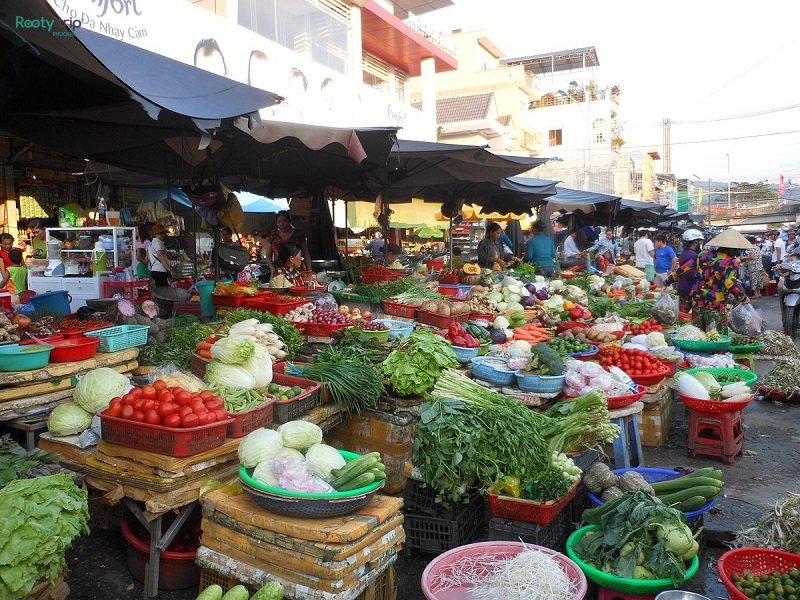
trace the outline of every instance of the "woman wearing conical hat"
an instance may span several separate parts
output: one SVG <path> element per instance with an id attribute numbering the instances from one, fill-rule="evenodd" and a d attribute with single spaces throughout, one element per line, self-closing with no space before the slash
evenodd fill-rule
<path id="1" fill-rule="evenodd" d="M 690 295 L 692 303 L 693 323 L 704 331 L 714 322 L 722 333 L 727 329 L 728 304 L 735 302 L 750 303 L 739 277 L 739 254 L 753 247 L 740 232 L 729 229 L 712 238 L 706 245 L 706 249 L 697 256 L 696 270 L 697 278 Z M 689 264 L 676 270 L 666 284 L 671 284 L 672 280 L 680 277 L 682 269 L 691 268 Z"/>

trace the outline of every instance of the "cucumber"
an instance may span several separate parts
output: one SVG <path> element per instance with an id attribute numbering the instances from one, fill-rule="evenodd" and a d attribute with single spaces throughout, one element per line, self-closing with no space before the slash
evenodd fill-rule
<path id="1" fill-rule="evenodd" d="M 708 477 L 713 477 L 720 480 L 722 479 L 723 474 L 722 470 L 709 467 L 696 470 L 682 477 L 683 478 Z"/>
<path id="2" fill-rule="evenodd" d="M 225 593 L 221 600 L 249 600 L 250 595 L 246 587 L 242 585 L 236 585 Z"/>
<path id="3" fill-rule="evenodd" d="M 682 502 L 696 496 L 703 496 L 706 500 L 710 500 L 720 493 L 721 489 L 720 487 L 712 486 L 697 486 L 669 494 L 658 496 L 659 499 L 665 504 L 670 505 Z"/>
<path id="4" fill-rule="evenodd" d="M 337 491 L 347 491 L 361 488 L 369 485 L 376 481 L 375 475 L 369 472 L 362 474 L 346 483 L 344 486 L 337 488 Z"/>
<path id="5" fill-rule="evenodd" d="M 657 495 L 684 490 L 692 487 L 708 485 L 718 487 L 722 487 L 722 482 L 716 478 L 710 477 L 698 477 L 689 478 L 683 477 L 668 481 L 658 482 L 652 484 L 653 489 Z"/>
<path id="6" fill-rule="evenodd" d="M 708 500 L 702 496 L 693 496 L 681 502 L 676 508 L 684 512 L 698 509 L 708 503 Z"/>
<path id="7" fill-rule="evenodd" d="M 375 469 L 366 472 L 372 474 L 375 478 L 376 481 L 383 480 L 387 477 L 386 476 L 385 471 Z"/>
<path id="8" fill-rule="evenodd" d="M 363 463 L 373 458 L 380 459 L 380 453 L 376 452 L 372 452 L 361 456 L 349 462 L 344 466 L 338 469 L 334 469 L 331 471 L 331 475 L 337 478 L 355 470 L 358 470 Z"/>
<path id="9" fill-rule="evenodd" d="M 204 589 L 197 597 L 196 600 L 221 600 L 223 596 L 223 592 L 222 587 L 216 584 L 213 584 Z"/>
<path id="10" fill-rule="evenodd" d="M 375 457 L 370 457 L 367 461 L 362 461 L 354 468 L 342 473 L 335 479 L 330 483 L 337 491 L 341 491 L 343 486 L 375 467 L 379 463 L 379 459 Z"/>

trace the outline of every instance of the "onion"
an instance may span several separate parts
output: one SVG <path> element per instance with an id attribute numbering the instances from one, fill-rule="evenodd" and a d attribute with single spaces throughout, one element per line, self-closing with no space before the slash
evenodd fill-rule
<path id="1" fill-rule="evenodd" d="M 32 322 L 30 318 L 24 315 L 18 313 L 13 316 L 11 323 L 18 326 L 19 331 L 24 332 L 28 330 Z"/>

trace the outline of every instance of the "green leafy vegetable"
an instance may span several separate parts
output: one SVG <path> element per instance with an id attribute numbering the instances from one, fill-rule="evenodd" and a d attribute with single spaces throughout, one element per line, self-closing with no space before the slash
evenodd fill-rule
<path id="1" fill-rule="evenodd" d="M 195 349 L 197 343 L 205 340 L 214 332 L 210 326 L 196 322 L 185 324 L 176 317 L 172 327 L 167 330 L 169 342 L 153 342 L 141 348 L 138 359 L 144 365 L 165 365 L 171 363 L 184 370 L 189 369 L 191 360 L 191 354 Z M 191 317 L 191 315 L 179 315 L 179 317 Z"/>
<path id="2" fill-rule="evenodd" d="M 588 306 L 589 310 L 595 318 L 603 317 L 613 311 L 618 303 L 613 298 L 593 297 L 589 301 Z"/>
<path id="3" fill-rule="evenodd" d="M 52 472 L 50 468 L 59 469 L 59 455 L 54 453 L 48 453 L 38 449 L 28 451 L 23 448 L 7 434 L 0 438 L 0 489 L 12 480 L 50 473 L 41 472 L 46 470 Z"/>
<path id="4" fill-rule="evenodd" d="M 398 395 L 405 396 L 424 394 L 432 389 L 443 369 L 455 367 L 459 364 L 450 345 L 444 338 L 425 330 L 417 330 L 398 344 L 397 349 L 392 352 L 383 363 L 383 371 L 391 386 Z"/>
<path id="5" fill-rule="evenodd" d="M 326 384 L 334 401 L 347 413 L 360 413 L 363 408 L 375 408 L 378 402 L 386 393 L 382 375 L 370 358 L 370 351 L 354 346 L 349 347 L 333 347 L 318 354 L 314 363 L 303 367 L 292 365 L 287 366 L 287 373 L 311 379 Z"/>
<path id="6" fill-rule="evenodd" d="M 643 319 L 650 318 L 652 314 L 652 308 L 655 304 L 655 300 L 642 300 L 644 301 L 630 302 L 615 307 L 614 311 L 621 317 L 628 319 L 642 318 Z"/>
<path id="7" fill-rule="evenodd" d="M 89 532 L 87 524 L 89 519 L 87 493 L 76 486 L 72 477 L 65 474 L 56 474 L 29 479 L 20 479 L 11 482 L 0 491 L 0 583 L 0 598 L 15 599 L 25 598 L 37 582 L 44 580 L 54 582 L 66 566 L 65 553 L 76 536 Z"/>

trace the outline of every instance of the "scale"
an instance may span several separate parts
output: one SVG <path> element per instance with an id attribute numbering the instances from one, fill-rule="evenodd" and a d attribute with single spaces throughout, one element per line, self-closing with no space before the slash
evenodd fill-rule
<path id="1" fill-rule="evenodd" d="M 61 251 L 62 243 L 60 240 L 52 239 L 47 241 L 47 252 L 48 264 L 43 274 L 48 277 L 60 277 L 65 275 L 65 267 L 61 259 Z"/>

